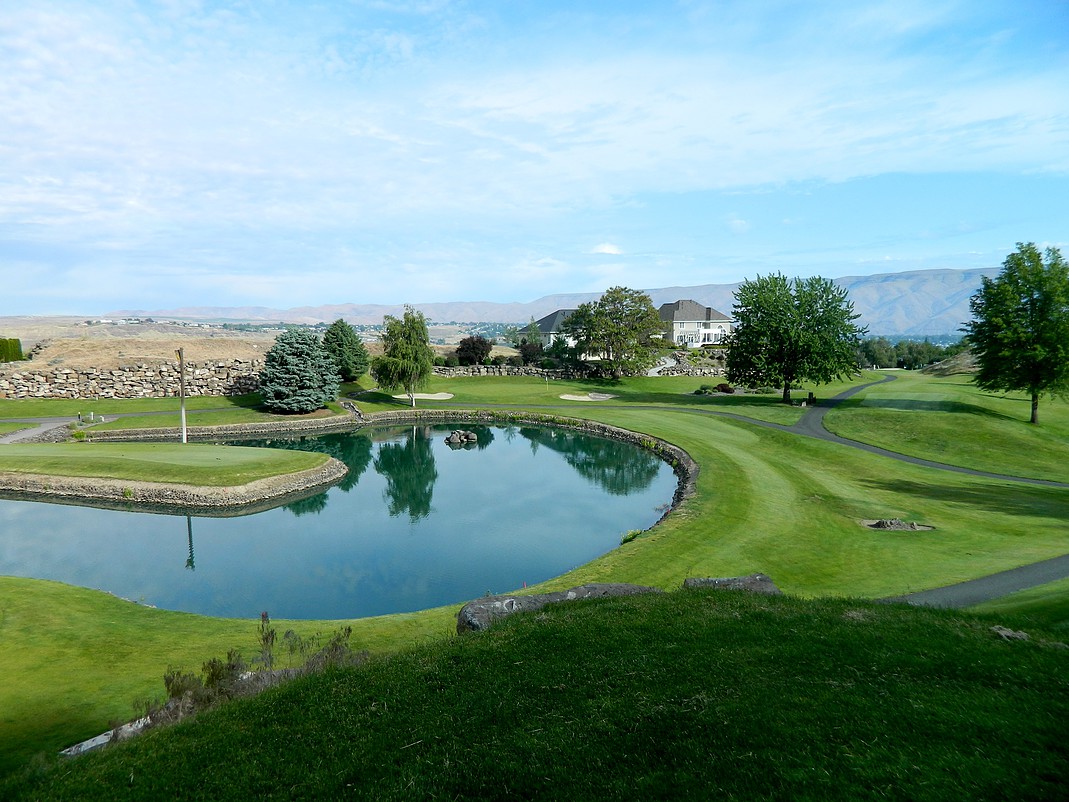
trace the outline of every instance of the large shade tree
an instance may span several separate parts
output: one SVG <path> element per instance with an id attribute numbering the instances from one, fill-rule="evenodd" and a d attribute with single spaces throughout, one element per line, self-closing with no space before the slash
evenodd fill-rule
<path id="1" fill-rule="evenodd" d="M 425 385 L 433 370 L 433 352 L 430 346 L 425 316 L 411 306 L 407 306 L 401 319 L 388 315 L 384 319 L 384 331 L 382 335 L 383 354 L 374 358 L 371 363 L 371 373 L 382 388 L 388 391 L 402 391 L 408 395 L 412 406 L 415 407 L 415 392 Z"/>
<path id="2" fill-rule="evenodd" d="M 576 341 L 580 349 L 588 354 L 598 354 L 603 369 L 615 377 L 639 373 L 654 363 L 657 351 L 663 341 L 657 338 L 664 333 L 664 325 L 648 294 L 627 287 L 611 287 L 596 301 L 584 303 L 564 321 L 562 329 Z"/>
<path id="3" fill-rule="evenodd" d="M 323 407 L 338 396 L 339 381 L 336 365 L 315 334 L 305 329 L 293 328 L 278 335 L 274 343 L 265 356 L 265 364 L 260 373 L 260 392 L 264 406 L 274 413 L 303 414 Z"/>
<path id="4" fill-rule="evenodd" d="M 1029 395 L 1031 402 L 1031 423 L 1038 423 L 1039 398 L 1045 394 L 1056 395 L 1069 393 L 1069 267 L 1057 248 L 1047 248 L 1043 255 L 1033 243 L 1018 244 L 1017 250 L 1005 259 L 1002 270 L 996 278 L 983 277 L 980 291 L 969 301 L 973 319 L 964 327 L 980 368 L 973 379 L 981 389 L 992 391 L 1021 391 Z"/>
<path id="5" fill-rule="evenodd" d="M 323 346 L 335 361 L 339 374 L 343 382 L 354 382 L 368 370 L 370 358 L 366 347 L 351 325 L 342 319 L 337 319 L 327 328 L 323 336 Z"/>
<path id="6" fill-rule="evenodd" d="M 744 282 L 736 292 L 734 308 L 735 328 L 730 338 L 726 369 L 729 381 L 750 386 L 770 385 L 782 388 L 782 400 L 791 404 L 791 389 L 802 382 L 826 383 L 856 371 L 859 340 L 866 330 L 853 322 L 860 316 L 855 314 L 846 290 L 821 277 L 790 280 L 778 274 Z"/>

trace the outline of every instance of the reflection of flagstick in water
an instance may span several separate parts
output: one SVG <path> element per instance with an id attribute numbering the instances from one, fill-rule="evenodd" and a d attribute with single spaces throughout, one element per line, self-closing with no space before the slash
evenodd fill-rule
<path id="1" fill-rule="evenodd" d="M 187 515 L 188 555 L 185 565 L 186 568 L 195 571 L 193 538 L 191 516 Z"/>

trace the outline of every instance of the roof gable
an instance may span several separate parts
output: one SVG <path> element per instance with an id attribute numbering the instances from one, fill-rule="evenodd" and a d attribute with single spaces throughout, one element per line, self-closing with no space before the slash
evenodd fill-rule
<path id="1" fill-rule="evenodd" d="M 729 322 L 730 318 L 712 307 L 708 307 L 691 300 L 687 299 L 663 304 L 658 308 L 658 313 L 662 321 L 668 322 L 687 321 L 708 321 Z"/>

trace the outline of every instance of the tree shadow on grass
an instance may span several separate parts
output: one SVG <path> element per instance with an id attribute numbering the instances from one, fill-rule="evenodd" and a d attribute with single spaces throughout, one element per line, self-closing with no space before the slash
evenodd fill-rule
<path id="1" fill-rule="evenodd" d="M 964 506 L 996 513 L 1032 517 L 1060 518 L 1069 521 L 1069 497 L 1064 489 L 1042 487 L 1012 483 L 993 484 L 973 487 L 948 484 L 918 482 L 894 479 L 880 480 L 862 480 L 862 484 L 874 490 Z"/>
<path id="2" fill-rule="evenodd" d="M 955 401 L 941 401 L 926 399 L 888 398 L 868 398 L 848 399 L 840 403 L 840 408 L 867 409 L 885 409 L 890 410 L 953 413 L 973 415 L 1001 420 L 1015 421 L 1019 418 L 978 405 Z"/>
<path id="3" fill-rule="evenodd" d="M 659 392 L 628 387 L 626 383 L 607 379 L 585 379 L 574 383 L 591 392 L 610 394 L 617 397 L 612 401 L 652 405 L 668 405 L 686 407 L 730 408 L 737 407 L 787 407 L 782 403 L 780 394 L 766 395 L 749 394 L 740 392 L 732 394 L 697 395 L 692 392 Z M 712 384 L 715 377 L 706 377 L 705 384 Z"/>

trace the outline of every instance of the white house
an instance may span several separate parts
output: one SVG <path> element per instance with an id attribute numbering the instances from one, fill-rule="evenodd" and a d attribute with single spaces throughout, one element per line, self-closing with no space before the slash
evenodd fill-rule
<path id="1" fill-rule="evenodd" d="M 731 318 L 713 308 L 702 305 L 692 300 L 679 300 L 673 303 L 662 304 L 658 310 L 661 320 L 670 325 L 670 336 L 673 342 L 684 347 L 693 348 L 724 343 L 732 330 Z"/>
<path id="2" fill-rule="evenodd" d="M 543 346 L 548 348 L 557 337 L 564 339 L 569 346 L 575 345 L 575 339 L 562 333 L 562 325 L 577 309 L 559 309 L 534 322 L 539 330 Z"/>

